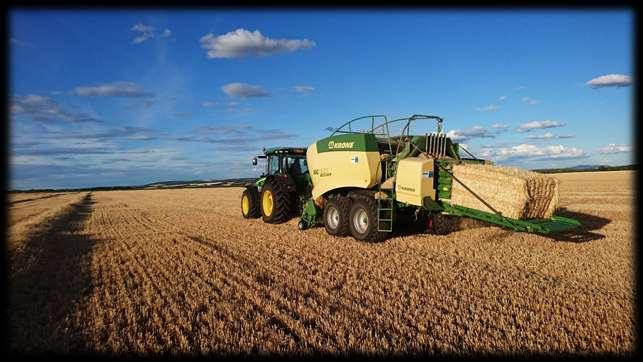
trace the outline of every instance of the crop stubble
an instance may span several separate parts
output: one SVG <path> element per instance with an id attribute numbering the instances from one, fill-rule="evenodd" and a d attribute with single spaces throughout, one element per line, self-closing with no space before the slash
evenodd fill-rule
<path id="1" fill-rule="evenodd" d="M 560 203 L 565 212 L 588 223 L 588 240 L 557 240 L 536 235 L 510 232 L 496 227 L 482 227 L 454 231 L 446 235 L 399 235 L 379 244 L 360 243 L 349 237 L 333 238 L 320 228 L 299 232 L 295 220 L 275 226 L 241 218 L 239 207 L 240 188 L 92 192 L 92 211 L 75 234 L 84 236 L 91 247 L 86 264 L 87 281 L 72 298 L 71 309 L 59 324 L 44 326 L 61 331 L 48 343 L 29 340 L 24 332 L 11 345 L 18 350 L 42 349 L 66 351 L 82 348 L 94 351 L 148 353 L 360 351 L 365 352 L 572 352 L 628 352 L 634 348 L 633 306 L 634 302 L 632 234 L 633 204 L 632 173 L 626 172 L 556 174 L 561 181 Z M 22 309 L 41 308 L 47 297 L 35 302 L 22 299 Z M 24 312 L 14 325 L 32 326 Z"/>

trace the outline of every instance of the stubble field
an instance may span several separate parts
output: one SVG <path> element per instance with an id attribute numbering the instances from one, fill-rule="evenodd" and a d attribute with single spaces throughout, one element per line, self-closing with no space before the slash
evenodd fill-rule
<path id="1" fill-rule="evenodd" d="M 585 227 L 575 235 L 548 237 L 507 231 L 500 228 L 473 223 L 448 222 L 433 234 L 395 235 L 383 243 L 371 244 L 328 236 L 322 227 L 300 232 L 294 220 L 276 226 L 240 217 L 240 188 L 216 188 L 101 192 L 26 196 L 10 195 L 9 216 L 9 333 L 13 352 L 94 352 L 147 354 L 166 353 L 294 353 L 355 351 L 365 353 L 483 353 L 566 352 L 627 353 L 635 349 L 634 201 L 633 175 L 632 171 L 555 174 L 561 181 L 561 214 L 579 219 Z"/>

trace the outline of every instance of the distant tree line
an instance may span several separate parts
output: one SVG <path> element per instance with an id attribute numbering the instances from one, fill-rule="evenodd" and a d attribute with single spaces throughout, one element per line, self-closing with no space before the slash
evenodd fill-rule
<path id="1" fill-rule="evenodd" d="M 555 173 L 578 172 L 584 172 L 607 171 L 630 170 L 637 170 L 637 165 L 610 166 L 603 165 L 595 166 L 585 168 L 562 168 L 540 169 L 535 169 L 531 171 L 542 173 Z"/>
<path id="2" fill-rule="evenodd" d="M 170 188 L 174 189 L 187 188 L 227 187 L 235 187 L 242 186 L 246 183 L 255 181 L 257 178 L 241 178 L 237 179 L 231 179 L 204 181 L 205 180 L 185 181 L 170 181 L 158 182 L 149 184 L 132 186 L 108 186 L 81 188 L 43 189 L 15 190 L 11 190 L 8 192 L 17 193 L 68 192 L 106 191 L 125 190 L 137 190 L 153 188 Z M 220 184 L 214 185 L 206 185 L 209 183 L 213 183 L 217 182 Z"/>

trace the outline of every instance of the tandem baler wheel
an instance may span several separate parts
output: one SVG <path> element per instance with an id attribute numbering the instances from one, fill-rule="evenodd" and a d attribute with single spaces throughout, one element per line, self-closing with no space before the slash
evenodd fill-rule
<path id="1" fill-rule="evenodd" d="M 323 214 L 324 226 L 328 234 L 336 236 L 346 236 L 350 234 L 349 219 L 349 215 L 351 203 L 351 199 L 343 196 L 333 197 L 328 200 L 325 205 Z"/>
<path id="2" fill-rule="evenodd" d="M 350 209 L 349 218 L 349 225 L 351 233 L 355 238 L 361 241 L 374 242 L 378 242 L 382 241 L 386 238 L 387 233 L 378 231 L 377 201 L 371 196 L 363 196 L 361 195 L 354 198 L 353 203 Z"/>

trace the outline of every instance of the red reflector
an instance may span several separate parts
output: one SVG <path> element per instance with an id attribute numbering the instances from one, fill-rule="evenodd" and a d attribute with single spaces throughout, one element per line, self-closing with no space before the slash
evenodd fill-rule
<path id="1" fill-rule="evenodd" d="M 427 217 L 426 222 L 426 227 L 428 228 L 432 228 L 433 226 L 433 219 L 431 217 Z"/>

